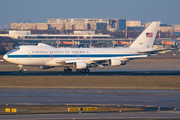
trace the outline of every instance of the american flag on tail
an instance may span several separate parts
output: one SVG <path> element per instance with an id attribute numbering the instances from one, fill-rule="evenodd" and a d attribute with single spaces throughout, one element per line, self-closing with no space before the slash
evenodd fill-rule
<path id="1" fill-rule="evenodd" d="M 153 37 L 153 33 L 146 33 L 146 37 Z"/>

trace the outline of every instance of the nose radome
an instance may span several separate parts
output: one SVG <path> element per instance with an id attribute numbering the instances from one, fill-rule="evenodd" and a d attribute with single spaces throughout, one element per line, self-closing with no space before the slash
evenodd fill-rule
<path id="1" fill-rule="evenodd" d="M 6 53 L 3 57 L 4 60 L 7 60 L 8 56 L 7 58 L 7 54 Z"/>

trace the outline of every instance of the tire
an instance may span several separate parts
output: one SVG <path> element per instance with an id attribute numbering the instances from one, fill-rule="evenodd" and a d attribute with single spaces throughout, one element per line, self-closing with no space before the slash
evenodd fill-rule
<path id="1" fill-rule="evenodd" d="M 22 69 L 20 69 L 19 72 L 22 73 L 25 71 Z"/>
<path id="2" fill-rule="evenodd" d="M 76 72 L 79 73 L 81 71 L 78 69 L 76 69 Z"/>
<path id="3" fill-rule="evenodd" d="M 72 69 L 68 69 L 68 72 L 72 72 Z"/>
<path id="4" fill-rule="evenodd" d="M 85 69 L 81 69 L 80 71 L 81 73 L 85 73 Z"/>
<path id="5" fill-rule="evenodd" d="M 85 72 L 88 73 L 91 71 L 89 69 L 85 69 Z"/>

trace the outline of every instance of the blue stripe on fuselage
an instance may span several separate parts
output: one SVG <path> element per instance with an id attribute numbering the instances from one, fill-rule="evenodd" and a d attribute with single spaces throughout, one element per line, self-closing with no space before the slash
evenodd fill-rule
<path id="1" fill-rule="evenodd" d="M 50 58 L 54 57 L 52 58 L 63 57 L 116 57 L 131 56 L 137 56 L 142 54 L 80 54 L 76 55 L 78 54 L 71 55 L 73 54 L 67 55 L 68 54 L 64 55 L 8 55 L 8 58 L 48 58 L 52 57 Z"/>

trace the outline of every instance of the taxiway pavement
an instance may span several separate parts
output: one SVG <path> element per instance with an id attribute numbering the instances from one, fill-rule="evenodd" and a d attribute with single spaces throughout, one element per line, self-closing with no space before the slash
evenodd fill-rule
<path id="1" fill-rule="evenodd" d="M 179 70 L 173 71 L 163 71 L 161 70 L 157 71 L 151 70 L 153 71 L 93 71 L 88 73 L 84 73 L 70 72 L 68 73 L 60 71 L 25 71 L 24 73 L 20 73 L 17 71 L 0 71 L 0 76 L 60 76 L 58 75 L 67 76 L 83 76 L 87 75 L 94 76 L 106 76 L 123 75 L 129 75 L 127 76 L 131 75 L 140 76 L 138 75 L 143 76 L 158 76 L 156 75 L 161 76 L 180 76 L 180 72 Z"/>
<path id="2" fill-rule="evenodd" d="M 66 104 L 73 105 L 112 105 L 135 106 L 154 107 L 159 107 L 176 108 L 180 108 L 180 90 L 122 90 L 106 89 L 108 90 L 100 89 L 0 89 L 0 105 L 7 105 L 5 104 L 14 105 L 68 105 Z"/>
<path id="3" fill-rule="evenodd" d="M 117 112 L 101 113 L 84 113 L 78 114 L 80 113 L 61 114 L 33 114 L 15 115 L 1 115 L 0 118 L 2 120 L 16 120 L 14 119 L 21 120 L 43 120 L 41 119 L 46 120 L 118 120 L 122 119 L 129 120 L 147 120 L 151 119 L 160 120 L 170 120 L 168 119 L 179 120 L 180 118 L 180 111 L 162 111 L 164 112 L 158 111 L 151 111 L 147 112 L 120 112 L 122 113 Z"/>

